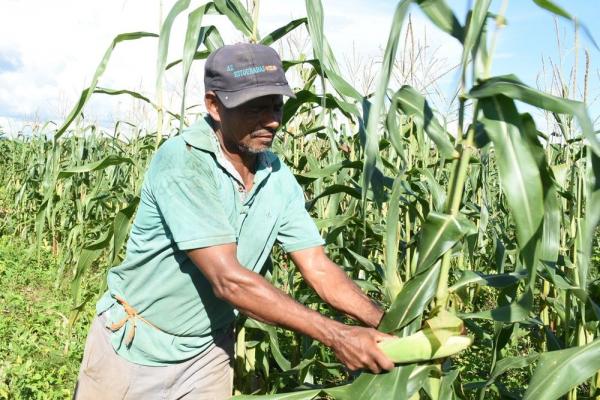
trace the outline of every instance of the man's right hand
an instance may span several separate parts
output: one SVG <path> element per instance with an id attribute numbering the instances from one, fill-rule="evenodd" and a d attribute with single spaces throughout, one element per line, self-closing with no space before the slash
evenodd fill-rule
<path id="1" fill-rule="evenodd" d="M 383 333 L 371 328 L 336 324 L 336 330 L 329 344 L 338 359 L 349 369 L 353 371 L 361 369 L 367 369 L 374 373 L 379 373 L 383 371 L 388 371 L 394 368 L 394 363 L 378 348 L 377 343 L 394 338 L 394 336 Z"/>

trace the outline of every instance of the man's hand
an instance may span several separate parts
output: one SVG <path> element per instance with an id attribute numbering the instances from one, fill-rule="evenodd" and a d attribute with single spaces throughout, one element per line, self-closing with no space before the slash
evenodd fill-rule
<path id="1" fill-rule="evenodd" d="M 361 327 L 343 325 L 330 345 L 336 356 L 347 368 L 353 371 L 361 369 L 367 369 L 374 373 L 381 373 L 383 370 L 388 371 L 394 368 L 394 363 L 380 351 L 376 343 L 393 338 L 393 336 L 382 333 L 374 329 Z"/>

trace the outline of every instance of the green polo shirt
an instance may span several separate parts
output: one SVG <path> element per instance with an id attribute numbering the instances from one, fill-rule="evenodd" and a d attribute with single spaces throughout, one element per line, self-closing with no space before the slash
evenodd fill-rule
<path id="1" fill-rule="evenodd" d="M 269 258 L 273 246 L 277 241 L 286 253 L 322 245 L 323 241 L 313 221 L 305 209 L 303 192 L 289 169 L 271 151 L 259 154 L 253 187 L 249 193 L 245 192 L 239 174 L 223 155 L 214 132 L 208 122 L 202 119 L 179 135 L 166 141 L 155 154 L 145 175 L 140 202 L 127 245 L 126 257 L 122 264 L 109 270 L 107 291 L 97 303 L 97 314 L 107 311 L 108 324 L 120 321 L 126 315 L 121 305 L 116 303 L 115 296 L 123 298 L 155 327 L 138 320 L 133 341 L 129 346 L 124 343 L 133 325 L 130 321 L 112 335 L 112 345 L 119 355 L 132 362 L 145 365 L 162 365 L 182 361 L 200 354 L 213 342 L 213 338 L 232 324 L 236 313 L 231 305 L 215 297 L 209 282 L 187 256 L 186 250 L 230 243 L 237 243 L 237 258 L 243 267 L 258 273 Z"/>

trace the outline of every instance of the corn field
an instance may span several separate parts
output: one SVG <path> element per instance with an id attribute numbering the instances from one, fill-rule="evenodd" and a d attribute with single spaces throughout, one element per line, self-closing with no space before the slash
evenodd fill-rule
<path id="1" fill-rule="evenodd" d="M 33 134 L 0 141 L 0 183 L 3 189 L 0 207 L 0 235 L 11 235 L 51 251 L 60 266 L 55 287 L 68 280 L 72 307 L 68 326 L 82 323 L 80 315 L 91 312 L 100 293 L 95 289 L 109 268 L 121 262 L 129 228 L 135 213 L 144 172 L 153 153 L 167 139 L 195 120 L 185 88 L 193 61 L 203 59 L 224 42 L 215 26 L 202 24 L 206 14 L 223 14 L 249 41 L 270 45 L 303 28 L 309 33 L 312 52 L 284 61 L 284 67 L 299 78 L 295 98 L 285 102 L 282 126 L 273 150 L 290 167 L 305 190 L 306 205 L 326 241 L 327 252 L 365 292 L 387 310 L 379 329 L 405 339 L 428 329 L 430 349 L 419 348 L 427 341 L 414 342 L 419 356 L 408 361 L 402 352 L 395 369 L 387 374 L 349 373 L 324 346 L 312 339 L 243 317 L 237 323 L 235 386 L 239 398 L 291 399 L 600 399 L 600 257 L 598 247 L 600 212 L 600 138 L 589 115 L 585 98 L 575 99 L 566 82 L 557 96 L 526 85 L 515 75 L 490 76 L 495 39 L 494 28 L 504 25 L 504 15 L 491 9 L 491 0 L 475 0 L 465 16 L 456 16 L 444 0 L 405 0 L 398 2 L 373 91 L 363 94 L 343 77 L 323 30 L 324 16 L 321 0 L 306 0 L 306 18 L 294 20 L 262 38 L 258 35 L 259 0 L 246 6 L 238 0 L 214 0 L 192 10 L 189 0 L 178 0 L 165 17 L 159 33 L 137 32 L 120 34 L 110 44 L 93 77 L 65 121 L 36 126 Z M 435 26 L 462 45 L 461 63 L 457 66 L 458 94 L 454 107 L 458 123 L 447 124 L 418 86 L 393 87 L 392 78 L 404 45 L 401 34 L 412 8 L 419 8 Z M 98 86 L 113 51 L 122 41 L 157 41 L 156 101 L 132 90 Z M 111 133 L 87 122 L 82 113 L 89 98 L 98 95 L 131 96 L 155 109 L 158 121 L 156 130 L 146 130 L 121 120 Z M 325 305 L 303 281 L 290 259 L 277 247 L 265 269 L 272 283 L 303 304 L 346 323 L 351 320 Z M 166 70 L 181 68 L 183 80 L 181 107 L 177 110 L 165 110 L 161 97 Z M 446 337 L 433 327 L 437 318 L 460 318 L 459 323 L 443 331 L 454 337 L 470 337 L 469 345 L 443 353 Z M 543 133 L 532 115 L 519 110 L 523 104 L 543 111 L 555 130 Z M 537 5 L 565 20 L 576 18 L 550 1 L 534 0 Z M 184 43 L 171 43 L 170 32 L 174 23 L 188 23 Z M 182 60 L 169 59 L 169 48 L 184 45 Z"/>

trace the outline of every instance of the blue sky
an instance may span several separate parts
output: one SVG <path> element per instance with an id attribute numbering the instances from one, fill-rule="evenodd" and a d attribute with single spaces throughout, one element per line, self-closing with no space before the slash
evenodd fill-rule
<path id="1" fill-rule="evenodd" d="M 107 46 L 116 34 L 140 30 L 157 32 L 159 0 L 112 0 L 108 2 L 69 0 L 2 0 L 0 7 L 0 125 L 7 129 L 14 128 L 24 121 L 61 121 L 90 81 L 91 76 Z M 509 1 L 506 16 L 508 24 L 499 34 L 492 71 L 494 75 L 514 73 L 532 87 L 544 86 L 550 75 L 541 78 L 542 59 L 559 64 L 553 15 L 537 7 L 532 0 L 513 0 Z M 325 32 L 349 81 L 356 77 L 345 68 L 354 51 L 362 67 L 382 55 L 397 0 L 322 0 L 325 13 Z M 121 46 L 116 50 L 100 83 L 103 87 L 137 90 L 153 99 L 156 41 L 145 39 Z M 150 111 L 126 97 L 95 96 L 85 110 L 86 116 L 108 126 L 117 119 L 146 120 Z M 292 19 L 305 16 L 304 0 L 261 0 L 260 28 L 263 35 Z M 452 65 L 461 53 L 457 42 L 430 25 L 414 5 L 411 9 L 416 36 L 427 32 L 428 43 L 443 64 Z M 591 56 L 590 95 L 590 113 L 593 118 L 600 116 L 600 54 L 582 34 L 579 41 L 579 67 L 584 68 L 583 48 L 588 48 Z M 600 15 L 598 0 L 558 0 L 558 4 L 581 19 L 596 40 L 600 44 L 600 25 L 596 23 Z M 563 72 L 567 77 L 575 55 L 572 25 L 561 18 L 559 27 L 563 52 Z M 172 90 L 166 94 L 167 104 L 177 111 L 180 88 L 179 71 L 171 71 L 167 76 L 167 87 Z M 185 31 L 185 14 L 175 22 L 169 59 L 175 59 L 181 51 L 181 40 Z M 202 63 L 195 63 L 188 89 L 190 99 L 200 99 L 202 87 Z M 239 41 L 242 37 L 217 16 L 211 22 L 218 26 L 227 43 Z M 469 0 L 447 0 L 462 23 Z M 455 85 L 457 75 L 450 73 L 443 80 L 444 91 Z M 492 0 L 492 12 L 498 12 L 502 0 Z M 164 16 L 174 0 L 164 0 Z M 192 6 L 203 1 L 194 0 Z"/>

